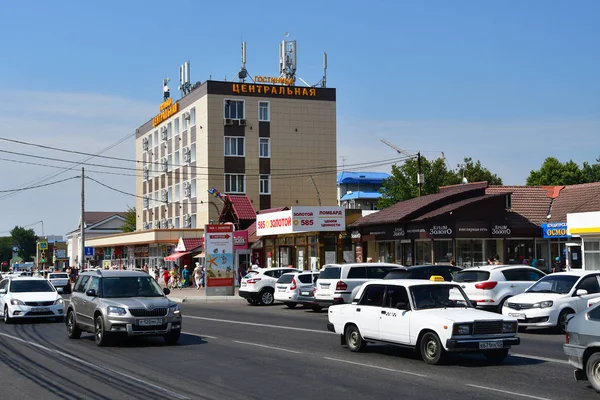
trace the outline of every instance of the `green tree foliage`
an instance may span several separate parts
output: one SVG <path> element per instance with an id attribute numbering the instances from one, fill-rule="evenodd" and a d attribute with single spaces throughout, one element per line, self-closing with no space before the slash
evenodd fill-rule
<path id="1" fill-rule="evenodd" d="M 122 228 L 123 233 L 124 232 L 132 232 L 136 231 L 136 224 L 137 216 L 135 207 L 129 207 L 125 215 L 125 222 Z"/>
<path id="2" fill-rule="evenodd" d="M 547 157 L 544 161 L 540 169 L 531 171 L 526 183 L 529 186 L 554 186 L 569 185 L 596 182 L 600 182 L 600 157 L 596 159 L 596 163 L 592 164 L 584 162 L 581 168 L 578 164 L 571 160 L 564 163 L 553 157 Z"/>
<path id="3" fill-rule="evenodd" d="M 0 263 L 3 262 L 8 262 L 11 260 L 12 256 L 12 250 L 13 246 L 14 246 L 12 237 L 8 236 L 10 237 L 0 237 Z"/>
<path id="4" fill-rule="evenodd" d="M 460 184 L 462 181 L 464 171 L 464 177 L 470 182 L 487 181 L 492 185 L 502 184 L 502 179 L 482 166 L 480 161 L 475 162 L 470 158 L 465 158 L 463 163 L 460 169 L 455 171 L 449 170 L 445 161 L 442 157 L 431 161 L 422 156 L 421 161 L 422 171 L 424 175 L 425 182 L 422 188 L 422 195 L 434 194 L 438 192 L 440 187 L 449 185 Z M 418 186 L 417 181 L 418 163 L 417 159 L 411 159 L 399 166 L 393 164 L 390 178 L 385 180 L 380 191 L 382 196 L 378 203 L 378 208 L 382 209 L 390 206 L 398 202 L 410 199 L 418 196 Z"/>
<path id="5" fill-rule="evenodd" d="M 32 261 L 36 253 L 36 249 L 37 243 L 38 238 L 33 229 L 26 229 L 22 227 L 16 226 L 10 232 L 13 243 L 15 245 L 18 247 L 18 254 L 25 262 Z"/>

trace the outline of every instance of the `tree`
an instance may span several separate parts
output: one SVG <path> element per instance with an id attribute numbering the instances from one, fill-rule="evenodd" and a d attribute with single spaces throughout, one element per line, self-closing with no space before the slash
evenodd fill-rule
<path id="1" fill-rule="evenodd" d="M 547 157 L 544 161 L 540 169 L 531 171 L 526 183 L 529 186 L 555 186 L 570 185 L 595 182 L 600 182 L 600 164 L 590 164 L 585 161 L 580 169 L 578 164 L 571 160 L 564 163 L 553 157 Z M 600 162 L 600 157 L 595 161 Z"/>
<path id="2" fill-rule="evenodd" d="M 11 258 L 12 258 L 12 250 L 13 246 L 14 246 L 12 237 L 8 236 L 10 237 L 0 237 L 0 263 L 3 262 L 10 262 Z"/>
<path id="3" fill-rule="evenodd" d="M 470 182 L 483 181 L 487 181 L 491 184 L 502 184 L 502 180 L 498 176 L 482 166 L 480 161 L 475 162 L 470 158 L 464 158 L 464 167 L 458 171 L 448 170 L 446 162 L 443 158 L 438 158 L 431 162 L 427 158 L 422 156 L 421 159 L 421 168 L 425 180 L 422 189 L 422 195 L 438 193 L 441 186 L 461 184 L 464 170 L 464 176 Z M 418 164 L 417 159 L 410 159 L 400 166 L 393 165 L 390 177 L 383 182 L 380 192 L 382 196 L 378 202 L 378 208 L 382 209 L 397 203 L 397 202 L 407 200 L 418 196 L 418 186 L 417 182 Z"/>
<path id="4" fill-rule="evenodd" d="M 16 226 L 10 232 L 12 240 L 14 244 L 18 249 L 18 255 L 26 262 L 31 261 L 36 254 L 36 250 L 37 242 L 38 238 L 33 229 L 26 229 L 22 227 Z"/>
<path id="5" fill-rule="evenodd" d="M 125 222 L 122 228 L 123 233 L 124 232 L 132 232 L 136 231 L 137 217 L 137 215 L 135 207 L 129 207 L 126 213 L 125 214 Z"/>

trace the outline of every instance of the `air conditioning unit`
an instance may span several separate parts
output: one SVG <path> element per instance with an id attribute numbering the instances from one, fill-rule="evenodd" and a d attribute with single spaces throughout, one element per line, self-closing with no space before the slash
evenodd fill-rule
<path id="1" fill-rule="evenodd" d="M 185 112 L 183 115 L 183 118 L 187 120 L 190 120 L 190 114 L 189 112 Z"/>
<path id="2" fill-rule="evenodd" d="M 144 222 L 143 225 L 143 230 L 148 230 L 149 228 L 149 224 L 148 222 Z"/>
<path id="3" fill-rule="evenodd" d="M 239 122 L 239 126 L 246 126 L 246 119 L 240 119 Z"/>
<path id="4" fill-rule="evenodd" d="M 147 180 L 148 178 L 149 180 L 149 166 L 145 165 L 143 168 L 143 179 Z"/>
<path id="5" fill-rule="evenodd" d="M 167 172 L 168 170 L 168 159 L 165 157 L 164 156 L 161 160 L 161 171 L 163 172 Z"/>
<path id="6" fill-rule="evenodd" d="M 166 189 L 162 189 L 161 192 L 161 201 L 166 204 L 167 203 L 169 199 L 168 198 L 168 190 Z"/>
<path id="7" fill-rule="evenodd" d="M 155 229 L 159 229 L 160 227 L 160 220 L 155 220 L 154 223 L 154 225 L 153 225 Z"/>
<path id="8" fill-rule="evenodd" d="M 165 141 L 168 139 L 168 134 L 166 126 L 161 129 L 161 138 L 164 142 Z"/>
<path id="9" fill-rule="evenodd" d="M 148 137 L 144 137 L 142 141 L 142 147 L 144 151 L 147 151 L 149 148 L 149 144 Z"/>
<path id="10" fill-rule="evenodd" d="M 183 182 L 184 197 L 191 197 L 191 183 L 188 181 L 187 181 Z"/>
<path id="11" fill-rule="evenodd" d="M 191 226 L 191 215 L 189 214 L 184 214 L 183 219 L 183 224 L 184 228 L 190 228 Z"/>
<path id="12" fill-rule="evenodd" d="M 147 196 L 143 196 L 143 206 L 144 208 L 148 208 L 149 206 L 149 197 Z"/>
<path id="13" fill-rule="evenodd" d="M 233 120 L 230 118 L 225 118 L 224 121 L 224 125 L 233 125 Z"/>
<path id="14" fill-rule="evenodd" d="M 185 147 L 184 149 L 183 147 L 183 161 L 186 162 L 191 162 L 191 151 L 189 147 Z"/>
<path id="15" fill-rule="evenodd" d="M 166 229 L 168 228 L 167 219 L 165 218 L 164 217 L 161 221 L 161 227 L 162 229 Z"/>

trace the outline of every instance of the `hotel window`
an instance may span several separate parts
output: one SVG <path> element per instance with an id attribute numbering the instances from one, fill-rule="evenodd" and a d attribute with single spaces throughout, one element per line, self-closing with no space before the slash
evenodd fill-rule
<path id="1" fill-rule="evenodd" d="M 192 179 L 190 183 L 191 183 L 191 198 L 195 198 L 196 196 L 196 179 Z"/>
<path id="2" fill-rule="evenodd" d="M 244 101 L 228 100 L 224 100 L 224 118 L 229 119 L 244 119 Z"/>
<path id="3" fill-rule="evenodd" d="M 260 138 L 259 141 L 259 157 L 264 158 L 269 158 L 270 156 L 270 138 Z"/>
<path id="4" fill-rule="evenodd" d="M 270 103 L 268 102 L 261 102 L 263 101 L 259 102 L 259 121 L 270 121 Z"/>
<path id="5" fill-rule="evenodd" d="M 245 175 L 241 174 L 225 174 L 225 193 L 238 193 L 245 194 Z"/>
<path id="6" fill-rule="evenodd" d="M 167 125 L 167 138 L 170 139 L 172 138 L 172 124 L 170 121 Z"/>
<path id="7" fill-rule="evenodd" d="M 173 156 L 171 155 L 169 155 L 167 159 L 167 171 L 170 172 L 173 170 Z"/>
<path id="8" fill-rule="evenodd" d="M 180 153 L 178 150 L 177 152 L 175 152 L 174 162 L 173 166 L 175 170 L 176 169 L 180 167 Z"/>
<path id="9" fill-rule="evenodd" d="M 180 200 L 180 184 L 176 184 L 174 187 L 173 202 L 179 202 Z"/>
<path id="10" fill-rule="evenodd" d="M 196 160 L 196 145 L 194 142 L 190 147 L 190 162 L 195 162 Z"/>
<path id="11" fill-rule="evenodd" d="M 262 195 L 266 195 L 270 194 L 270 175 L 260 175 L 259 182 L 259 193 Z"/>
<path id="12" fill-rule="evenodd" d="M 224 154 L 226 156 L 241 156 L 241 157 L 245 156 L 245 149 L 244 142 L 245 138 L 241 137 L 224 137 L 225 142 L 224 149 L 225 149 Z"/>
<path id="13" fill-rule="evenodd" d="M 175 228 L 178 229 L 180 228 L 180 217 L 176 217 L 175 220 Z"/>
<path id="14" fill-rule="evenodd" d="M 169 187 L 168 190 L 168 202 L 172 203 L 173 201 L 173 187 Z"/>
<path id="15" fill-rule="evenodd" d="M 152 143 L 152 135 L 151 133 L 148 137 L 148 148 L 149 150 L 153 148 Z"/>
<path id="16" fill-rule="evenodd" d="M 197 222 L 196 221 L 196 214 L 192 214 L 190 218 L 190 228 L 194 228 L 198 227 L 196 225 Z"/>
<path id="17" fill-rule="evenodd" d="M 180 133 L 179 126 L 179 118 L 176 118 L 174 121 L 174 130 L 175 130 L 174 134 L 177 135 Z"/>
<path id="18" fill-rule="evenodd" d="M 182 117 L 182 130 L 185 131 L 187 129 L 188 125 L 188 121 L 187 119 Z"/>
<path id="19" fill-rule="evenodd" d="M 170 218 L 167 220 L 168 226 L 167 226 L 170 230 L 173 226 L 173 220 L 174 219 Z"/>
<path id="20" fill-rule="evenodd" d="M 196 124 L 196 112 L 195 108 L 192 108 L 190 111 L 190 126 L 195 126 Z"/>
<path id="21" fill-rule="evenodd" d="M 155 147 L 157 147 L 159 143 L 159 141 L 158 130 L 155 130 L 154 133 L 154 143 Z"/>

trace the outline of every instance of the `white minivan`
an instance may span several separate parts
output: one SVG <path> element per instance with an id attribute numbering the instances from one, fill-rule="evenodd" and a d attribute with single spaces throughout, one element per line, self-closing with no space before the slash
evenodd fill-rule
<path id="1" fill-rule="evenodd" d="M 331 305 L 338 304 L 351 303 L 353 290 L 369 280 L 382 279 L 391 270 L 402 266 L 398 264 L 384 263 L 348 263 L 346 264 L 329 264 L 324 266 L 320 273 L 315 290 L 315 303 L 322 307 L 327 307 Z"/>

